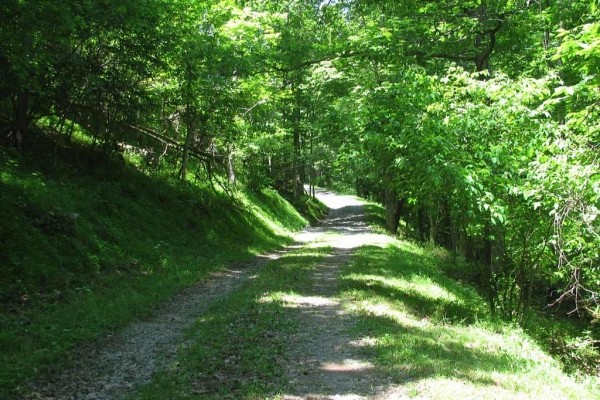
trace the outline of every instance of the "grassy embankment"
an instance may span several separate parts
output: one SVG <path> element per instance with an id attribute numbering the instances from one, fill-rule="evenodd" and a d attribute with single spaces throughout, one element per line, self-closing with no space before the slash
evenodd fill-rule
<path id="1" fill-rule="evenodd" d="M 525 398 L 596 399 L 600 394 L 600 379 L 592 377 L 575 378 L 564 372 L 559 362 L 550 356 L 541 344 L 516 325 L 490 319 L 487 305 L 474 288 L 451 279 L 443 272 L 448 262 L 443 252 L 403 242 L 387 248 L 365 247 L 360 249 L 343 278 L 344 289 L 342 296 L 359 322 L 355 335 L 368 339 L 369 346 L 366 351 L 376 360 L 376 364 L 396 382 L 403 384 L 397 393 L 410 397 L 432 399 L 504 399 Z"/>
<path id="2" fill-rule="evenodd" d="M 424 399 L 474 398 L 489 399 L 539 398 L 596 399 L 600 394 L 599 380 L 591 376 L 576 378 L 565 373 L 559 364 L 530 336 L 516 325 L 490 319 L 487 305 L 475 288 L 448 277 L 447 271 L 452 261 L 444 251 L 399 241 L 385 248 L 370 246 L 359 248 L 342 274 L 339 298 L 358 324 L 350 333 L 353 343 L 364 343 L 364 356 L 373 360 L 377 372 L 391 380 L 390 390 L 396 395 Z M 181 351 L 179 361 L 171 370 L 165 371 L 133 398 L 139 399 L 188 398 L 206 399 L 219 398 L 243 399 L 278 398 L 288 390 L 284 374 L 286 362 L 285 338 L 302 329 L 282 299 L 286 294 L 310 296 L 309 272 L 328 254 L 328 249 L 305 248 L 269 264 L 256 279 L 247 283 L 234 295 L 216 305 L 195 324 L 188 334 L 195 341 L 191 347 Z M 372 223 L 380 220 L 378 206 L 368 205 Z"/>
<path id="3" fill-rule="evenodd" d="M 165 176 L 174 176 L 173 170 L 163 174 L 155 173 L 150 177 L 135 166 L 135 156 L 127 162 L 93 158 L 89 140 L 80 135 L 68 148 L 58 149 L 58 158 L 50 157 L 45 150 L 55 147 L 40 136 L 37 148 L 22 153 L 0 148 L 0 399 L 16 394 L 27 379 L 60 366 L 68 360 L 69 350 L 80 343 L 86 342 L 148 314 L 154 305 L 230 263 L 244 260 L 289 243 L 291 232 L 301 229 L 307 222 L 290 204 L 273 191 L 265 190 L 259 193 L 236 193 L 236 204 L 226 195 L 200 183 L 183 184 Z M 318 205 L 304 202 L 305 212 L 318 211 Z"/>

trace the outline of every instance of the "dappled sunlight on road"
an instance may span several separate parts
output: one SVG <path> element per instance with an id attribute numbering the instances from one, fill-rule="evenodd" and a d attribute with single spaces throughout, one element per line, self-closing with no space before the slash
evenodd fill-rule
<path id="1" fill-rule="evenodd" d="M 325 297 L 315 296 L 307 296 L 293 295 L 286 294 L 282 298 L 286 305 L 286 306 L 297 307 L 308 307 L 339 306 L 339 301 L 335 299 Z"/>
<path id="2" fill-rule="evenodd" d="M 394 239 L 389 236 L 371 233 L 363 233 L 350 236 L 341 236 L 327 240 L 327 245 L 333 248 L 342 249 L 355 249 L 364 246 L 373 246 L 384 247 L 393 243 Z"/>
<path id="3" fill-rule="evenodd" d="M 342 196 L 317 188 L 316 197 L 331 209 L 328 218 L 318 226 L 309 228 L 295 237 L 306 248 L 324 248 L 331 252 L 312 273 L 312 283 L 300 293 L 283 293 L 275 297 L 285 309 L 295 310 L 302 331 L 290 338 L 290 360 L 294 360 L 288 367 L 290 390 L 282 397 L 287 400 L 308 399 L 326 399 L 355 400 L 362 399 L 385 390 L 390 384 L 387 377 L 382 377 L 379 370 L 362 352 L 369 347 L 368 340 L 358 341 L 347 333 L 353 323 L 337 291 L 340 270 L 347 265 L 354 251 L 363 246 L 386 247 L 396 242 L 391 237 L 373 232 L 365 220 L 364 201 L 352 196 Z M 260 301 L 274 301 L 273 297 Z"/>
<path id="4" fill-rule="evenodd" d="M 297 235 L 295 239 L 298 243 L 307 244 L 311 247 L 330 247 L 334 249 L 354 249 L 367 245 L 383 247 L 397 242 L 392 237 L 372 232 L 364 219 L 364 213 L 363 209 L 364 201 L 354 196 L 337 195 L 327 190 L 316 188 L 316 197 L 331 209 L 328 219 L 318 226 L 307 229 Z"/>
<path id="5" fill-rule="evenodd" d="M 370 370 L 374 369 L 373 363 L 362 360 L 350 359 L 346 359 L 336 363 L 328 362 L 323 364 L 320 369 L 325 371 L 336 372 L 357 372 Z"/>

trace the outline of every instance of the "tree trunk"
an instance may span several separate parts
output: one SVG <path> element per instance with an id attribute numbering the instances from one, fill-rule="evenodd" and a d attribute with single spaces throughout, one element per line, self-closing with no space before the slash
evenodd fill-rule
<path id="1" fill-rule="evenodd" d="M 234 185 L 236 182 L 236 180 L 234 158 L 233 148 L 229 145 L 228 150 L 227 164 L 228 172 L 228 178 L 230 183 Z"/>
<path id="2" fill-rule="evenodd" d="M 386 228 L 392 233 L 396 233 L 398 229 L 399 225 L 400 218 L 402 213 L 404 203 L 404 199 L 398 199 L 395 189 L 388 189 L 386 192 L 385 202 L 386 212 Z"/>
<path id="3" fill-rule="evenodd" d="M 271 178 L 273 178 L 272 162 L 272 158 L 271 154 L 269 154 L 267 155 L 268 167 L 268 176 Z"/>
<path id="4" fill-rule="evenodd" d="M 20 150 L 23 142 L 27 136 L 29 124 L 28 110 L 29 99 L 27 93 L 22 93 L 16 96 L 14 109 L 15 113 L 15 128 L 14 135 L 15 143 L 16 147 Z"/>
<path id="5" fill-rule="evenodd" d="M 303 163 L 301 157 L 301 153 L 300 110 L 299 106 L 295 106 L 293 113 L 293 143 L 294 147 L 293 162 L 293 194 L 295 199 L 298 199 L 303 193 L 303 178 L 302 180 Z"/>

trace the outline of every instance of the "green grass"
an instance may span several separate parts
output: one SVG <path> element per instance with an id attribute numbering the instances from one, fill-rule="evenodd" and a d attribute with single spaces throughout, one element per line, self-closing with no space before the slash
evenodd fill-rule
<path id="1" fill-rule="evenodd" d="M 286 196 L 286 200 L 291 204 L 309 221 L 311 225 L 315 225 L 326 218 L 328 211 L 329 211 L 327 207 L 317 199 L 307 195 L 303 195 L 298 199 L 294 199 L 293 196 Z"/>
<path id="2" fill-rule="evenodd" d="M 562 315 L 546 308 L 546 299 L 543 297 L 536 300 L 521 322 L 521 327 L 541 348 L 561 363 L 562 368 L 568 373 L 576 375 L 593 375 L 600 376 L 600 348 L 596 345 L 600 332 L 600 324 L 591 324 L 587 321 L 574 318 L 565 318 L 564 311 Z M 475 288 L 482 295 L 485 291 L 476 286 L 481 282 L 479 266 L 464 262 L 445 250 L 427 243 L 417 245 L 425 247 L 423 254 L 428 254 L 435 266 L 436 275 L 442 274 L 461 284 Z M 370 224 L 377 232 L 387 234 L 385 230 L 385 209 L 378 204 L 368 203 L 365 208 Z"/>
<path id="3" fill-rule="evenodd" d="M 287 382 L 284 374 L 286 337 L 300 328 L 283 305 L 283 295 L 301 292 L 309 285 L 309 274 L 328 252 L 327 248 L 305 249 L 284 255 L 279 260 L 271 262 L 263 268 L 255 279 L 251 280 L 229 297 L 214 306 L 196 322 L 187 335 L 193 344 L 180 350 L 179 360 L 170 369 L 159 374 L 152 383 L 142 388 L 133 398 L 140 399 L 182 399 L 186 398 L 205 399 L 254 399 L 276 397 Z"/>
<path id="4" fill-rule="evenodd" d="M 69 350 L 80 343 L 89 341 L 149 313 L 153 306 L 183 288 L 203 279 L 207 274 L 232 262 L 246 259 L 289 243 L 291 231 L 300 229 L 308 222 L 274 191 L 266 190 L 256 195 L 238 194 L 237 205 L 225 194 L 195 183 L 182 183 L 160 176 L 149 177 L 123 161 L 97 158 L 85 142 L 74 142 L 55 160 L 41 157 L 41 149 L 22 154 L 0 148 L 0 300 L 0 399 L 19 393 L 21 385 L 33 376 L 59 367 L 68 360 Z"/>
<path id="5" fill-rule="evenodd" d="M 370 344 L 365 351 L 376 360 L 377 365 L 397 383 L 402 385 L 398 393 L 410 397 L 434 399 L 469 398 L 509 399 L 516 398 L 537 398 L 594 399 L 600 396 L 598 381 L 591 378 L 580 382 L 562 371 L 559 363 L 542 350 L 540 346 L 519 327 L 489 319 L 487 305 L 474 288 L 459 283 L 443 274 L 439 264 L 449 261 L 426 248 L 400 241 L 398 245 L 385 248 L 362 247 L 354 257 L 350 267 L 343 275 L 343 296 L 349 309 L 356 317 L 359 323 L 355 335 Z"/>

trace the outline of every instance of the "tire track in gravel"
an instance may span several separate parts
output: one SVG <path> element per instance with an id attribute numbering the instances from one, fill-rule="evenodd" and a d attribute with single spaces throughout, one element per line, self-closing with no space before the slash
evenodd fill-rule
<path id="1" fill-rule="evenodd" d="M 129 394 L 135 387 L 150 382 L 153 374 L 176 361 L 178 350 L 187 344 L 183 340 L 183 332 L 192 325 L 197 318 L 205 312 L 217 301 L 227 296 L 251 277 L 266 263 L 283 255 L 285 251 L 260 257 L 236 267 L 213 273 L 206 281 L 185 290 L 157 309 L 152 316 L 142 321 L 132 323 L 118 333 L 99 340 L 93 344 L 77 349 L 71 357 L 74 361 L 68 368 L 57 373 L 44 376 L 30 385 L 30 394 L 25 398 L 39 400 L 62 399 L 77 400 L 120 399 Z"/>

